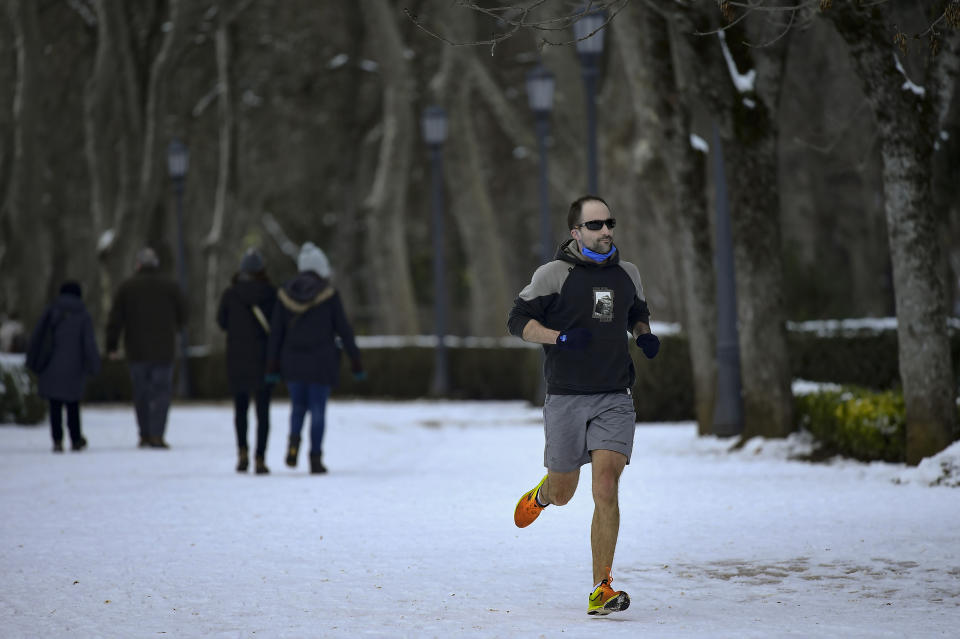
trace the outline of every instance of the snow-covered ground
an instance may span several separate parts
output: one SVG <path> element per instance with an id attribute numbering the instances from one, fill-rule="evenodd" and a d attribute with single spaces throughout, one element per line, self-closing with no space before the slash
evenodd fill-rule
<path id="1" fill-rule="evenodd" d="M 929 485 L 923 471 L 898 465 L 843 462 L 815 465 L 787 460 L 789 453 L 807 444 L 800 438 L 779 442 L 753 441 L 736 453 L 726 452 L 730 442 L 696 436 L 693 424 L 638 424 L 634 459 L 621 480 L 621 528 L 613 585 L 631 593 L 631 609 L 602 619 L 584 614 L 591 578 L 588 532 L 592 510 L 588 473 L 570 505 L 550 508 L 528 529 L 515 529 L 511 516 L 517 498 L 543 475 L 540 411 L 521 402 L 335 402 L 329 407 L 326 455 L 330 475 L 316 476 L 282 465 L 288 404 L 274 405 L 268 477 L 236 474 L 231 408 L 225 405 L 174 406 L 168 431 L 170 451 L 138 450 L 132 411 L 127 405 L 84 409 L 88 451 L 52 455 L 47 427 L 0 426 L 0 636 L 5 638 L 102 637 L 605 637 L 956 637 L 960 623 L 960 489 Z"/>

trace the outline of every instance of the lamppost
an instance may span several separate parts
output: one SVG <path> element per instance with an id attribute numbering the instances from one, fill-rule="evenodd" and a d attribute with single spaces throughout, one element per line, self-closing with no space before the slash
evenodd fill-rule
<path id="1" fill-rule="evenodd" d="M 447 353 L 445 345 L 447 301 L 445 281 L 445 240 L 443 202 L 442 146 L 445 141 L 447 132 L 447 120 L 445 111 L 440 106 L 429 106 L 423 112 L 421 125 L 424 139 L 430 152 L 432 175 L 433 265 L 434 285 L 435 334 L 437 341 L 435 350 L 434 373 L 431 389 L 431 394 L 438 397 L 445 396 L 449 389 Z"/>
<path id="2" fill-rule="evenodd" d="M 737 320 L 734 260 L 732 235 L 722 143 L 718 129 L 714 124 L 712 152 L 714 160 L 715 198 L 716 215 L 715 226 L 715 270 L 717 274 L 716 290 L 717 300 L 717 382 L 713 421 L 713 434 L 722 437 L 739 435 L 743 429 L 743 417 L 741 393 L 741 377 Z"/>
<path id="3" fill-rule="evenodd" d="M 168 173 L 173 183 L 176 197 L 178 273 L 178 278 L 182 293 L 186 298 L 187 292 L 187 285 L 183 228 L 183 196 L 185 180 L 189 163 L 189 150 L 179 139 L 173 139 L 168 146 L 167 155 Z M 178 392 L 181 397 L 190 397 L 190 386 L 187 347 L 187 330 L 185 325 L 180 331 L 180 348 L 181 368 L 179 377 Z"/>
<path id="4" fill-rule="evenodd" d="M 540 162 L 539 183 L 541 256 L 542 264 L 550 261 L 553 256 L 553 245 L 549 207 L 546 139 L 549 132 L 549 119 L 553 105 L 555 83 L 554 74 L 541 65 L 539 65 L 527 73 L 526 86 L 530 106 L 535 116 Z"/>
<path id="5" fill-rule="evenodd" d="M 590 194 L 598 194 L 596 121 L 596 91 L 600 60 L 604 45 L 604 32 L 601 28 L 606 22 L 606 14 L 601 10 L 588 11 L 584 9 L 573 24 L 576 47 L 581 61 L 582 73 L 586 90 L 588 130 L 588 186 Z"/>

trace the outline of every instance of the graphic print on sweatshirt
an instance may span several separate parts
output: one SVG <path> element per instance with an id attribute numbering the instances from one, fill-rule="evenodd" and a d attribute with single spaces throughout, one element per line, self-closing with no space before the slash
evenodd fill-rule
<path id="1" fill-rule="evenodd" d="M 602 322 L 612 322 L 614 318 L 614 290 L 607 288 L 597 287 L 593 289 L 593 312 L 592 317 Z"/>

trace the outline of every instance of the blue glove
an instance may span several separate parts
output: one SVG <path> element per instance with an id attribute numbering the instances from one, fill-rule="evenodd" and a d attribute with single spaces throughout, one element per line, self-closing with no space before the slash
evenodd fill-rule
<path id="1" fill-rule="evenodd" d="M 589 329 L 581 327 L 575 327 L 565 331 L 561 332 L 556 341 L 557 346 L 564 349 L 575 350 L 581 350 L 587 348 L 592 340 L 592 334 Z"/>
<path id="2" fill-rule="evenodd" d="M 366 381 L 367 377 L 367 372 L 360 370 L 352 373 L 353 379 L 358 382 Z"/>
<path id="3" fill-rule="evenodd" d="M 281 380 L 281 376 L 277 373 L 270 373 L 265 375 L 264 380 L 266 384 L 278 384 Z"/>
<path id="4" fill-rule="evenodd" d="M 660 341 L 657 336 L 651 333 L 643 333 L 636 338 L 636 344 L 643 352 L 648 359 L 651 359 L 655 357 L 659 351 L 660 347 Z"/>

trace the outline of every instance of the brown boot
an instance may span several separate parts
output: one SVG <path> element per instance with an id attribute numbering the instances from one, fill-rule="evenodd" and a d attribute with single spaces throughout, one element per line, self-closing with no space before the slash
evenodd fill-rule
<path id="1" fill-rule="evenodd" d="M 292 436 L 289 439 L 286 459 L 285 462 L 288 467 L 296 467 L 301 438 Z"/>
<path id="2" fill-rule="evenodd" d="M 255 459 L 255 473 L 259 475 L 262 474 L 269 474 L 269 468 L 266 466 L 264 456 L 257 456 Z"/>
<path id="3" fill-rule="evenodd" d="M 238 462 L 236 468 L 236 472 L 247 472 L 249 465 L 249 457 L 247 448 L 238 448 Z"/>

